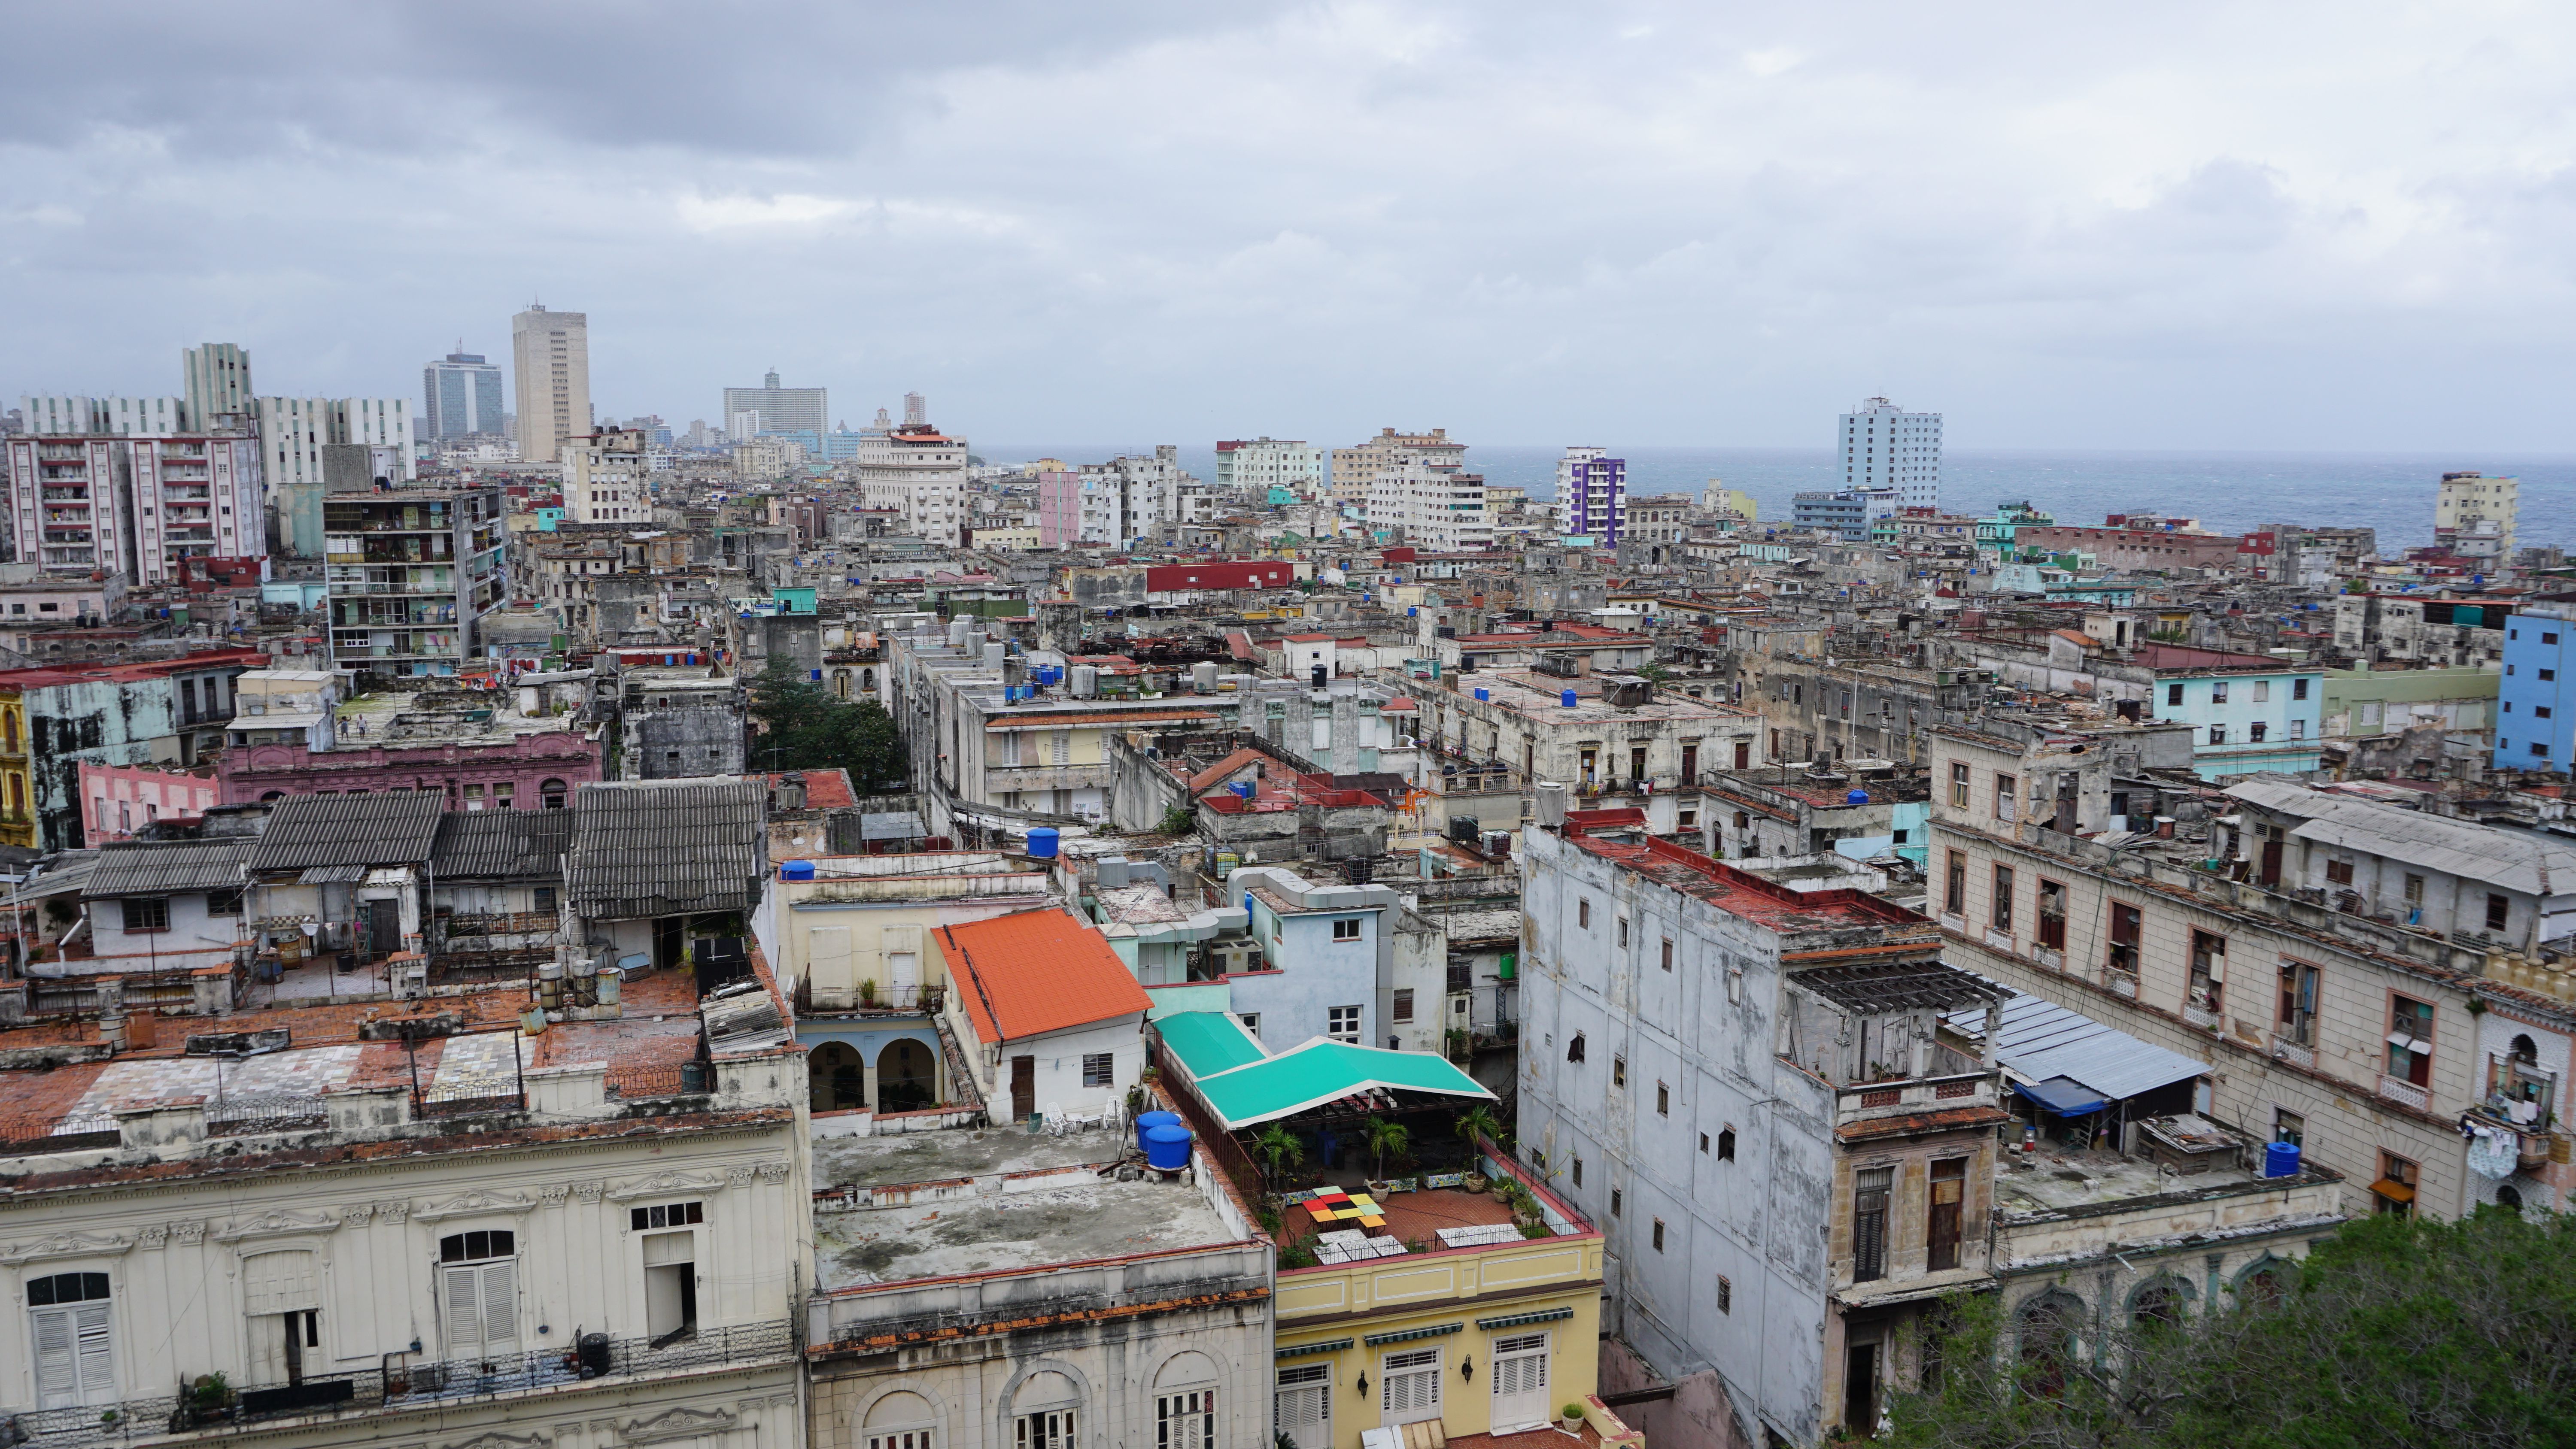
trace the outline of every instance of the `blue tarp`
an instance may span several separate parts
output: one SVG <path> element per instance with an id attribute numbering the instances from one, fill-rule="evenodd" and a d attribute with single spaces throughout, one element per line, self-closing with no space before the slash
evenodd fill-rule
<path id="1" fill-rule="evenodd" d="M 2082 1117 L 2102 1111 L 2109 1105 L 2100 1095 L 2070 1078 L 2061 1076 L 2034 1083 L 2016 1084 L 2015 1090 L 2047 1112 L 2062 1117 Z"/>

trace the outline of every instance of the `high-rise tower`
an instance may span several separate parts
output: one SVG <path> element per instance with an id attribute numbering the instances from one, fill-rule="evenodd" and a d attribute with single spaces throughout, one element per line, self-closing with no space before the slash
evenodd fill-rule
<path id="1" fill-rule="evenodd" d="M 512 319 L 517 398 L 517 428 L 521 459 L 536 462 L 560 462 L 563 439 L 591 432 L 586 313 L 550 311 L 541 304 L 535 304 Z"/>

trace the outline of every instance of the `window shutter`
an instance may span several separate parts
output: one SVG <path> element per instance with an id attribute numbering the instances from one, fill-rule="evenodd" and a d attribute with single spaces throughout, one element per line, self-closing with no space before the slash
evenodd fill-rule
<path id="1" fill-rule="evenodd" d="M 446 1326 L 449 1356 L 460 1359 L 479 1357 L 482 1352 L 483 1337 L 479 1273 L 473 1266 L 446 1269 L 444 1273 Z"/>
<path id="2" fill-rule="evenodd" d="M 39 1408 L 56 1408 L 77 1402 L 77 1381 L 73 1345 L 73 1310 L 52 1310 L 33 1313 L 35 1347 L 37 1400 Z"/>
<path id="3" fill-rule="evenodd" d="M 246 1314 L 256 1317 L 320 1308 L 313 1266 L 313 1254 L 308 1251 L 281 1251 L 255 1255 L 244 1262 L 244 1290 Z"/>
<path id="4" fill-rule="evenodd" d="M 109 1304 L 97 1303 L 80 1307 L 72 1315 L 75 1336 L 80 1399 L 88 1404 L 113 1400 L 115 1387 L 113 1368 Z"/>
<path id="5" fill-rule="evenodd" d="M 515 1313 L 515 1260 L 505 1260 L 484 1265 L 478 1270 L 480 1275 L 482 1331 L 487 1355 L 516 1352 Z"/>

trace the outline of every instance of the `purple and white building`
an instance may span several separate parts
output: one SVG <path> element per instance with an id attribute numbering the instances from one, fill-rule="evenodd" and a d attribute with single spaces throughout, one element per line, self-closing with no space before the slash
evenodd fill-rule
<path id="1" fill-rule="evenodd" d="M 1591 536 L 1602 549 L 1613 549 L 1619 544 L 1625 514 L 1626 484 L 1624 459 L 1606 457 L 1602 448 L 1576 445 L 1568 448 L 1557 469 L 1556 502 L 1561 534 L 1568 536 Z"/>

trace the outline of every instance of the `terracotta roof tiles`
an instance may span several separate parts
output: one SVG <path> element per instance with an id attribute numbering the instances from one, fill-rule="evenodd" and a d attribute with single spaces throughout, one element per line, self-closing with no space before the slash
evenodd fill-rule
<path id="1" fill-rule="evenodd" d="M 1104 937 L 1058 909 L 1022 911 L 978 922 L 942 927 L 932 938 L 958 988 L 959 999 L 979 1036 L 988 1043 L 1016 1041 L 1149 1010 L 1152 1002 Z"/>

